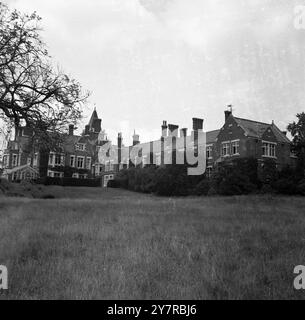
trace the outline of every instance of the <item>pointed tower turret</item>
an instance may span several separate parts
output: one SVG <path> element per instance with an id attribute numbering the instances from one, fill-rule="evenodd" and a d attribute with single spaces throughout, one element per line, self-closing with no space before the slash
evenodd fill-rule
<path id="1" fill-rule="evenodd" d="M 95 107 L 94 110 L 92 114 L 91 118 L 88 125 L 89 125 L 89 130 L 90 132 L 99 133 L 101 132 L 101 124 L 102 120 L 100 119 L 99 118 Z"/>

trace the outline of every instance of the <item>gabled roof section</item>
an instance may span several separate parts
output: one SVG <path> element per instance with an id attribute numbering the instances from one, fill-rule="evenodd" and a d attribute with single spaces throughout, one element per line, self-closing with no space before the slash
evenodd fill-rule
<path id="1" fill-rule="evenodd" d="M 220 130 L 213 130 L 215 131 L 210 131 L 206 132 L 206 143 L 208 144 L 212 144 L 212 143 L 216 142 L 216 140 L 220 132 Z"/>
<path id="2" fill-rule="evenodd" d="M 26 170 L 33 172 L 37 174 L 38 174 L 38 171 L 29 165 L 25 165 L 17 167 L 10 169 L 5 169 L 4 173 L 7 174 L 11 174 L 15 172 Z"/>
<path id="3" fill-rule="evenodd" d="M 269 127 L 270 128 L 271 128 L 276 137 L 279 142 L 288 143 L 290 143 L 290 141 L 285 134 L 283 134 L 279 128 L 274 124 L 271 124 L 245 119 L 234 117 L 235 120 L 245 132 L 248 136 L 254 137 L 260 139 Z"/>

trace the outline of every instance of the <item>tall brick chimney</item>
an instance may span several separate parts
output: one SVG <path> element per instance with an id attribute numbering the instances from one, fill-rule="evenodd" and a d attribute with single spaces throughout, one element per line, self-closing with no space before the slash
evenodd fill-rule
<path id="1" fill-rule="evenodd" d="M 122 161 L 122 143 L 123 139 L 122 137 L 122 133 L 118 133 L 118 165 L 120 165 Z"/>
<path id="2" fill-rule="evenodd" d="M 74 134 L 74 125 L 72 124 L 70 125 L 69 126 L 69 136 L 73 136 Z"/>
<path id="3" fill-rule="evenodd" d="M 180 137 L 182 138 L 183 137 L 187 137 L 187 130 L 189 129 L 185 128 L 182 128 L 180 131 Z"/>
<path id="4" fill-rule="evenodd" d="M 85 135 L 89 135 L 90 131 L 90 127 L 91 126 L 87 125 L 85 127 Z"/>
<path id="5" fill-rule="evenodd" d="M 172 136 L 178 137 L 178 132 L 179 126 L 177 125 L 169 124 L 168 127 L 169 131 L 169 135 Z"/>
<path id="6" fill-rule="evenodd" d="M 232 114 L 232 105 L 228 105 L 227 108 L 228 106 L 228 110 L 225 111 L 225 123 L 228 119 Z"/>
<path id="7" fill-rule="evenodd" d="M 162 129 L 162 137 L 165 137 L 163 138 L 167 137 L 167 132 L 168 126 L 167 125 L 167 121 L 163 121 L 163 123 L 161 127 Z"/>
<path id="8" fill-rule="evenodd" d="M 203 129 L 203 124 L 204 120 L 199 118 L 193 118 L 193 131 L 202 131 Z"/>
<path id="9" fill-rule="evenodd" d="M 133 141 L 133 146 L 140 144 L 140 139 L 139 134 L 138 136 L 134 130 Z"/>

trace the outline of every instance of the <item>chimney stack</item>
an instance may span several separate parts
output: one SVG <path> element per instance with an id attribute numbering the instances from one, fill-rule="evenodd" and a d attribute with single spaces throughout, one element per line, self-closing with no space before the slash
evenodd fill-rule
<path id="1" fill-rule="evenodd" d="M 167 121 L 163 121 L 162 128 L 162 137 L 165 137 L 163 138 L 167 137 L 167 132 L 168 126 L 167 125 Z"/>
<path id="2" fill-rule="evenodd" d="M 138 136 L 134 130 L 133 141 L 133 146 L 140 144 L 140 139 L 139 134 Z"/>
<path id="3" fill-rule="evenodd" d="M 122 146 L 122 142 L 123 138 L 122 137 L 122 133 L 118 133 L 118 147 L 121 148 Z"/>
<path id="4" fill-rule="evenodd" d="M 169 124 L 168 127 L 169 131 L 169 135 L 172 136 L 178 137 L 178 132 L 179 126 L 177 125 Z"/>
<path id="5" fill-rule="evenodd" d="M 228 119 L 232 114 L 232 105 L 228 105 L 227 108 L 228 106 L 228 110 L 225 111 L 225 123 Z"/>
<path id="6" fill-rule="evenodd" d="M 119 133 L 118 136 L 118 164 L 120 165 L 122 161 L 122 142 L 123 138 L 122 137 L 122 133 Z M 119 168 L 120 170 L 120 167 Z"/>
<path id="7" fill-rule="evenodd" d="M 180 131 L 180 137 L 182 138 L 183 137 L 187 137 L 187 128 L 182 128 Z"/>
<path id="8" fill-rule="evenodd" d="M 70 125 L 69 126 L 69 136 L 73 136 L 74 134 L 74 125 L 72 124 Z"/>
<path id="9" fill-rule="evenodd" d="M 286 137 L 287 135 L 287 131 L 282 131 L 282 132 Z"/>
<path id="10" fill-rule="evenodd" d="M 193 131 L 202 131 L 203 129 L 203 124 L 204 120 L 202 119 L 197 118 L 193 118 Z"/>

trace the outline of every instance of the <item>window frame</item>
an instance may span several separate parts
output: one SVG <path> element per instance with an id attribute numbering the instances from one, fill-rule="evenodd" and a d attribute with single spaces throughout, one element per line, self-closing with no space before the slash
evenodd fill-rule
<path id="1" fill-rule="evenodd" d="M 74 155 L 70 155 L 70 167 L 75 168 L 76 164 L 76 156 Z M 73 158 L 73 162 L 72 160 Z"/>
<path id="2" fill-rule="evenodd" d="M 221 151 L 221 156 L 224 157 L 229 157 L 230 155 L 230 148 L 231 144 L 230 141 L 224 141 L 226 142 L 222 142 Z M 226 154 L 224 154 L 224 150 L 227 150 Z M 227 146 L 226 147 L 226 148 L 223 147 Z"/>
<path id="3" fill-rule="evenodd" d="M 240 155 L 239 148 L 240 150 L 240 139 L 236 140 L 231 141 L 231 150 L 232 156 L 235 156 Z M 234 152 L 234 149 L 235 147 L 237 152 Z M 237 145 L 237 146 L 234 145 L 238 144 Z"/>
<path id="4" fill-rule="evenodd" d="M 213 145 L 207 145 L 206 148 L 206 158 L 209 160 L 213 159 Z"/>
<path id="5" fill-rule="evenodd" d="M 17 167 L 18 165 L 18 154 L 12 154 L 12 167 Z"/>
<path id="6" fill-rule="evenodd" d="M 266 158 L 270 158 L 275 159 L 277 158 L 276 153 L 276 149 L 277 143 L 263 140 L 262 143 L 262 157 Z"/>
<path id="7" fill-rule="evenodd" d="M 78 169 L 84 169 L 85 163 L 85 157 L 83 156 L 77 156 L 77 159 L 76 164 Z M 82 159 L 82 167 L 79 166 L 79 159 Z"/>

